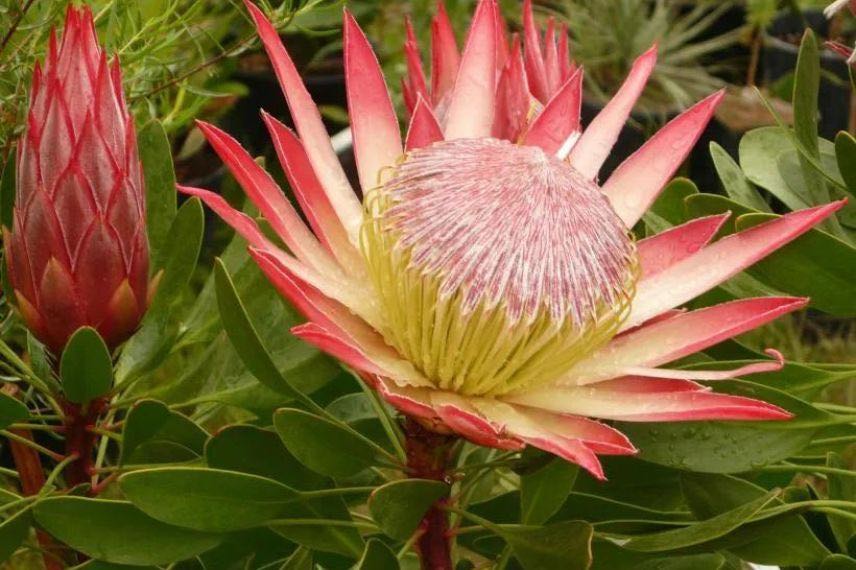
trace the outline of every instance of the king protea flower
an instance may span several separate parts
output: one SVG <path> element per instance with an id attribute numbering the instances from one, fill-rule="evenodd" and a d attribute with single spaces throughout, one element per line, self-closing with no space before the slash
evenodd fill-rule
<path id="1" fill-rule="evenodd" d="M 146 307 L 148 264 L 144 195 L 133 120 L 125 105 L 118 61 L 110 63 L 98 43 L 90 8 L 68 9 L 61 45 L 52 31 L 44 68 L 35 64 L 26 130 L 18 146 L 16 193 L 13 228 L 4 230 L 7 269 L 20 313 L 30 330 L 52 350 L 60 353 L 70 335 L 81 326 L 94 326 L 112 348 L 127 338 L 136 327 Z"/>
<path id="2" fill-rule="evenodd" d="M 181 189 L 202 199 L 248 240 L 252 256 L 274 285 L 310 319 L 292 333 L 336 357 L 360 373 L 390 404 L 434 431 L 457 434 L 478 444 L 513 450 L 533 444 L 604 477 L 597 454 L 632 454 L 637 450 L 620 431 L 590 418 L 625 421 L 772 420 L 789 418 L 787 411 L 760 401 L 714 392 L 695 381 L 722 379 L 781 368 L 781 357 L 731 370 L 680 370 L 663 366 L 805 306 L 807 299 L 784 297 L 746 299 L 693 311 L 678 308 L 795 238 L 841 207 L 841 202 L 797 212 L 713 242 L 728 214 L 701 218 L 635 243 L 628 234 L 687 155 L 723 95 L 717 92 L 673 120 L 599 185 L 597 175 L 656 62 L 655 48 L 638 58 L 624 85 L 585 131 L 580 130 L 582 75 L 567 59 L 566 42 L 551 32 L 542 42 L 527 7 L 524 45 L 507 45 L 495 0 L 480 1 L 465 48 L 460 56 L 444 15 L 435 19 L 430 91 L 412 37 L 408 47 L 411 74 L 405 83 L 413 110 L 404 144 L 381 70 L 366 37 L 350 14 L 344 14 L 344 56 L 348 103 L 363 202 L 354 193 L 332 149 L 322 120 L 274 28 L 256 6 L 248 6 L 290 106 L 297 134 L 266 113 L 264 119 L 309 228 L 271 178 L 230 136 L 208 124 L 200 127 L 289 251 L 268 240 L 253 220 L 230 207 L 219 195 L 193 187 Z"/>

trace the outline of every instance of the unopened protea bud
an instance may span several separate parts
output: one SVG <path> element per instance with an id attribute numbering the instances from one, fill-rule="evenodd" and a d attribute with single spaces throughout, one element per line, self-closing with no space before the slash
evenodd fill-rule
<path id="1" fill-rule="evenodd" d="M 495 139 L 460 139 L 441 142 L 411 152 L 382 186 L 369 193 L 364 245 L 368 266 L 389 321 L 384 334 L 392 345 L 436 381 L 441 388 L 469 395 L 499 395 L 552 379 L 611 338 L 627 312 L 636 275 L 636 252 L 624 226 L 597 186 L 539 148 Z"/>
<path id="2" fill-rule="evenodd" d="M 144 196 L 133 121 L 125 105 L 118 61 L 109 62 L 98 42 L 90 9 L 68 10 L 61 44 L 52 33 L 44 68 L 35 67 L 26 130 L 18 146 L 16 198 L 12 228 L 3 229 L 9 278 L 21 316 L 34 334 L 55 352 L 60 352 L 71 334 L 82 325 L 95 327 L 111 348 L 125 340 L 136 327 L 146 307 L 148 260 Z"/>

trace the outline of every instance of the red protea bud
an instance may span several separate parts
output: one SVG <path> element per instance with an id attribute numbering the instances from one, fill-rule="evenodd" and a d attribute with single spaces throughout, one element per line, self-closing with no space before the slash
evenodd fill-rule
<path id="1" fill-rule="evenodd" d="M 81 326 L 94 326 L 112 349 L 127 338 L 138 324 L 146 306 L 149 255 L 145 223 L 144 192 L 133 121 L 124 101 L 118 60 L 108 61 L 98 42 L 90 9 L 69 9 L 60 46 L 52 32 L 44 68 L 35 65 L 26 130 L 18 145 L 16 199 L 12 229 L 3 228 L 9 278 L 22 317 L 34 334 L 56 353 L 61 351 L 70 335 Z"/>

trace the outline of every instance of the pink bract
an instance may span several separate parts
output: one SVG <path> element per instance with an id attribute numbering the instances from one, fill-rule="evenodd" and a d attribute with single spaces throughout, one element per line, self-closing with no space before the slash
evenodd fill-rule
<path id="1" fill-rule="evenodd" d="M 796 212 L 719 240 L 713 239 L 728 215 L 697 219 L 634 244 L 626 237 L 686 157 L 711 118 L 723 93 L 713 94 L 670 122 L 600 184 L 597 176 L 656 63 L 656 47 L 639 57 L 622 87 L 584 131 L 579 119 L 584 74 L 568 57 L 566 31 L 551 24 L 543 38 L 536 28 L 529 1 L 524 6 L 524 41 L 509 40 L 494 0 L 480 1 L 463 52 L 459 52 L 442 5 L 432 25 L 431 77 L 426 77 L 412 28 L 406 46 L 408 73 L 403 89 L 411 117 L 404 139 L 380 67 L 366 37 L 350 14 L 345 14 L 344 52 L 347 93 L 356 160 L 364 203 L 357 197 L 336 157 L 320 115 L 276 31 L 257 7 L 247 3 L 289 104 L 297 132 L 263 115 L 308 227 L 272 179 L 235 140 L 212 125 L 201 124 L 202 131 L 289 250 L 280 249 L 264 236 L 255 222 L 209 191 L 186 187 L 181 190 L 201 198 L 249 241 L 251 254 L 274 285 L 310 320 L 292 332 L 348 364 L 398 410 L 436 431 L 458 434 L 478 444 L 511 450 L 533 445 L 580 465 L 599 478 L 605 477 L 597 455 L 635 454 L 636 448 L 615 428 L 591 418 L 626 421 L 785 420 L 791 414 L 769 403 L 715 392 L 698 382 L 780 369 L 783 357 L 730 370 L 680 370 L 665 366 L 805 306 L 807 299 L 786 297 L 744 299 L 694 311 L 679 308 L 809 230 L 841 207 L 841 202 Z M 456 324 L 478 315 L 485 318 L 485 336 L 497 331 L 497 343 L 479 344 L 468 329 L 458 345 L 434 333 L 443 313 L 450 311 Z M 458 369 L 443 370 L 468 350 L 478 354 Z M 396 277 L 385 283 L 377 272 L 388 261 Z M 569 353 L 549 351 L 555 339 L 567 343 Z M 497 370 L 472 382 L 468 370 Z M 388 251 L 377 247 L 377 236 L 393 240 Z M 412 305 L 396 304 L 410 295 L 423 301 Z M 436 284 L 436 305 L 423 291 Z M 503 353 L 506 336 L 518 343 Z"/>

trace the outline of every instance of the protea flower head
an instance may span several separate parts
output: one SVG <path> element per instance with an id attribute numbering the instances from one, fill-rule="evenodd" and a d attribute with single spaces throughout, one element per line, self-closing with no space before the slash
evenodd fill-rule
<path id="1" fill-rule="evenodd" d="M 78 10 L 69 7 L 60 45 L 52 32 L 44 67 L 35 65 L 26 130 L 18 145 L 16 193 L 13 227 L 4 231 L 7 268 L 19 311 L 30 330 L 57 354 L 61 351 L 70 335 L 81 326 L 94 326 L 112 348 L 127 338 L 137 325 L 146 307 L 148 264 L 144 195 L 133 120 L 125 105 L 118 61 L 110 63 L 98 43 L 90 8 Z"/>
<path id="2" fill-rule="evenodd" d="M 200 197 L 249 241 L 251 254 L 275 286 L 310 319 L 292 332 L 347 363 L 399 410 L 433 430 L 459 435 L 479 444 L 513 450 L 532 444 L 604 476 L 596 454 L 632 454 L 636 450 L 623 434 L 593 418 L 628 421 L 769 420 L 789 418 L 788 412 L 760 401 L 714 392 L 698 382 L 780 369 L 781 357 L 731 370 L 673 370 L 663 366 L 806 305 L 806 299 L 781 297 L 748 299 L 688 312 L 678 308 L 801 234 L 842 206 L 838 203 L 794 213 L 713 242 L 727 215 L 701 218 L 635 243 L 629 232 L 685 158 L 709 120 L 722 94 L 717 92 L 673 120 L 599 185 L 598 173 L 655 64 L 656 48 L 639 57 L 622 88 L 584 132 L 580 128 L 582 72 L 568 60 L 566 41 L 552 32 L 540 37 L 527 2 L 524 43 L 508 42 L 494 0 L 481 0 L 461 55 L 442 10 L 433 24 L 431 82 L 424 76 L 414 38 L 408 40 L 409 75 L 404 88 L 412 111 L 404 144 L 383 76 L 368 41 L 351 15 L 345 13 L 344 54 L 349 109 L 362 198 L 358 200 L 335 156 L 319 114 L 273 27 L 254 5 L 248 5 L 290 106 L 297 134 L 266 113 L 263 117 L 309 228 L 272 180 L 231 137 L 209 124 L 200 127 L 289 250 L 274 246 L 252 221 L 209 190 L 182 188 Z"/>

